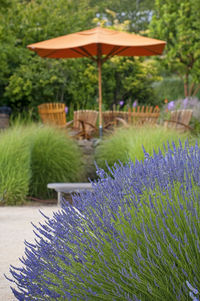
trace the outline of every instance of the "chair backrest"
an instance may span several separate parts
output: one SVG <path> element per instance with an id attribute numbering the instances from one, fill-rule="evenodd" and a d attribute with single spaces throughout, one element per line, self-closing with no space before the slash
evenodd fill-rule
<path id="1" fill-rule="evenodd" d="M 110 124 L 115 123 L 115 119 L 118 118 L 120 118 L 126 121 L 127 123 L 128 121 L 128 112 L 111 110 L 110 111 L 106 111 L 102 113 L 104 127 L 105 127 Z"/>
<path id="2" fill-rule="evenodd" d="M 38 111 L 41 119 L 44 124 L 49 124 L 59 126 L 64 126 L 66 125 L 66 121 L 65 104 L 63 103 L 44 103 L 38 106 Z"/>
<path id="3" fill-rule="evenodd" d="M 179 129 L 177 130 L 185 131 L 189 129 L 189 125 L 192 115 L 193 111 L 188 109 L 186 110 L 177 110 L 171 111 L 170 117 L 169 121 L 166 122 L 167 127 L 170 128 Z"/>
<path id="4" fill-rule="evenodd" d="M 74 111 L 74 117 L 73 126 L 75 129 L 82 130 L 82 125 L 84 122 L 84 125 L 86 133 L 90 134 L 94 129 L 96 126 L 98 115 L 98 111 L 92 110 L 76 110 L 78 111 Z"/>
<path id="5" fill-rule="evenodd" d="M 152 124 L 150 125 L 156 124 L 160 114 L 160 110 L 158 106 L 153 107 L 153 106 L 139 106 L 132 108 L 132 111 L 130 107 L 128 112 L 129 114 L 128 119 L 128 123 L 131 124 L 135 125 L 139 125 Z"/>

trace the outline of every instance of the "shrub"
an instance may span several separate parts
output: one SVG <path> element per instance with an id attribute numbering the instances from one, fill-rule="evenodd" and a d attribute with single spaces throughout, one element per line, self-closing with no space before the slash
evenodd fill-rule
<path id="1" fill-rule="evenodd" d="M 27 129 L 28 135 L 32 141 L 31 158 L 31 167 L 32 175 L 30 185 L 30 193 L 32 196 L 49 197 L 51 196 L 51 192 L 47 188 L 47 184 L 51 182 L 74 182 L 81 181 L 84 177 L 83 163 L 81 157 L 81 153 L 77 145 L 74 140 L 70 139 L 64 131 L 52 127 L 44 126 L 39 127 L 37 126 L 32 126 Z"/>
<path id="2" fill-rule="evenodd" d="M 93 184 L 94 191 L 75 196 L 73 200 L 75 207 L 66 204 L 61 211 L 55 214 L 51 219 L 47 217 L 45 223 L 38 228 L 40 240 L 34 244 L 26 243 L 26 258 L 22 258 L 23 268 L 11 268 L 11 273 L 19 289 L 12 289 L 17 300 L 155 300 L 190 300 L 190 294 L 197 295 L 200 282 L 200 226 L 199 222 L 200 212 L 199 200 L 200 192 L 200 150 L 197 145 L 193 148 L 187 145 L 177 147 L 173 144 L 163 155 L 161 151 L 151 157 L 145 152 L 145 162 L 130 162 L 125 165 L 116 166 L 111 171 L 111 176 L 98 168 L 99 180 Z"/>
<path id="3" fill-rule="evenodd" d="M 127 162 L 130 159 L 135 162 L 135 160 L 144 160 L 143 146 L 147 152 L 152 155 L 154 150 L 157 152 L 159 148 L 164 151 L 163 147 L 163 143 L 167 141 L 171 144 L 172 140 L 176 144 L 178 144 L 180 138 L 182 141 L 186 140 L 187 134 L 181 134 L 174 130 L 166 129 L 162 127 L 154 128 L 150 128 L 144 127 L 140 128 L 131 128 L 118 130 L 115 134 L 104 139 L 99 145 L 96 149 L 95 156 L 95 160 L 98 166 L 106 170 L 107 163 L 110 167 L 120 160 L 123 163 Z"/>
<path id="4" fill-rule="evenodd" d="M 50 182 L 72 182 L 81 181 L 84 176 L 83 167 L 80 150 L 74 141 L 68 137 L 64 131 L 51 127 L 38 124 L 31 124 L 21 125 L 18 123 L 0 135 L 0 166 L 1 170 L 0 177 L 0 191 L 2 200 L 1 203 L 9 205 L 20 204 L 25 200 L 28 195 L 34 196 L 40 198 L 46 198 L 51 197 L 52 192 L 47 189 L 47 184 Z"/>
<path id="5" fill-rule="evenodd" d="M 9 205 L 22 204 L 28 194 L 31 175 L 30 164 L 31 157 L 30 154 L 30 147 L 27 141 L 23 131 L 21 128 L 15 128 L 13 129 L 9 129 L 4 132 L 0 133 L 0 196 L 0 203 Z"/>

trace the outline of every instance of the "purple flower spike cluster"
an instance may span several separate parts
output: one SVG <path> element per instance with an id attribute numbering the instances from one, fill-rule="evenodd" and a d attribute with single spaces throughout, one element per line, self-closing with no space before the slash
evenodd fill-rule
<path id="1" fill-rule="evenodd" d="M 19 300 L 126 300 L 146 300 L 150 301 L 190 300 L 189 289 L 193 295 L 199 291 L 200 279 L 200 208 L 199 204 L 200 196 L 200 150 L 197 145 L 190 147 L 186 142 L 185 146 L 173 147 L 168 146 L 164 155 L 160 152 L 151 157 L 145 152 L 145 162 L 130 162 L 125 165 L 116 164 L 108 174 L 103 170 L 97 168 L 99 180 L 93 183 L 94 191 L 84 192 L 73 197 L 74 207 L 63 202 L 63 209 L 54 215 L 52 219 L 45 217 L 45 223 L 37 228 L 35 244 L 26 243 L 26 257 L 21 259 L 23 266 L 19 268 L 11 267 L 12 280 L 17 284 L 18 289 L 12 288 L 15 297 Z"/>
<path id="2" fill-rule="evenodd" d="M 167 106 L 168 110 L 173 110 L 175 107 L 174 101 L 170 101 L 168 104 L 168 108 Z"/>
<path id="3" fill-rule="evenodd" d="M 69 107 L 65 106 L 65 111 L 66 115 L 68 112 L 68 108 Z"/>
<path id="4" fill-rule="evenodd" d="M 122 99 L 119 103 L 119 104 L 121 108 L 124 104 L 124 101 Z"/>

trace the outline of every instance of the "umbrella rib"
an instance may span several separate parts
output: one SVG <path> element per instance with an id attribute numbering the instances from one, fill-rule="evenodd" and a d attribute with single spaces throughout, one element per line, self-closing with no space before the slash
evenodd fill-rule
<path id="1" fill-rule="evenodd" d="M 149 49 L 143 46 L 144 49 L 153 53 L 153 54 L 160 55 L 160 52 L 152 50 Z"/>
<path id="2" fill-rule="evenodd" d="M 82 52 L 76 49 L 70 49 L 77 53 L 82 55 L 86 55 L 86 57 L 90 58 L 96 62 L 97 60 L 83 47 L 79 47 L 80 50 L 82 50 Z"/>
<path id="3" fill-rule="evenodd" d="M 98 61 L 93 57 L 93 55 L 88 52 L 84 47 L 80 47 L 80 48 L 84 53 L 88 55 L 88 57 L 89 57 L 96 62 Z"/>
<path id="4" fill-rule="evenodd" d="M 117 55 L 121 52 L 130 48 L 132 47 L 128 46 L 127 47 L 121 48 L 122 47 L 117 47 L 113 48 L 109 54 L 107 54 L 107 56 L 101 61 L 104 62 L 111 57 L 115 56 L 113 55 Z M 152 54 L 159 55 L 160 53 L 160 52 L 152 50 L 149 49 L 143 46 L 142 48 L 146 50 L 151 52 Z M 139 47 L 141 46 L 137 46 L 135 47 Z M 119 51 L 116 50 L 120 49 L 119 50 Z"/>
<path id="5" fill-rule="evenodd" d="M 104 62 L 109 59 L 109 58 L 114 56 L 115 55 L 116 55 L 125 50 L 131 47 L 127 47 L 121 48 L 121 46 L 117 46 L 113 48 L 110 52 L 110 54 L 109 52 L 103 60 L 103 62 Z"/>

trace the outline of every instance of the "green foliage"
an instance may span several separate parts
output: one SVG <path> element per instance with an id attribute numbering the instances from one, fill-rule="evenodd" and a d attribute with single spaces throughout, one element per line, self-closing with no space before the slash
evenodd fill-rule
<path id="1" fill-rule="evenodd" d="M 63 86 L 66 80 L 66 76 L 65 72 L 68 72 L 63 68 L 61 66 L 61 62 L 57 61 L 58 60 L 42 59 L 37 56 L 33 56 L 35 57 L 30 57 L 30 66 L 26 63 L 21 65 L 10 78 L 8 86 L 6 87 L 6 91 L 5 95 L 10 99 L 10 105 L 16 110 L 20 111 L 23 107 L 27 109 L 34 108 L 37 110 L 37 105 L 46 102 L 55 102 L 62 101 L 63 97 Z"/>
<path id="2" fill-rule="evenodd" d="M 148 0 L 139 0 L 135 1 L 123 0 L 124 1 L 116 0 L 109 0 L 103 1 L 95 0 L 91 0 L 91 5 L 96 5 L 98 8 L 98 15 L 101 20 L 107 24 L 112 25 L 120 24 L 125 23 L 127 24 L 127 30 L 131 32 L 135 32 L 137 33 L 141 31 L 145 31 L 147 28 L 150 21 L 152 12 L 154 5 L 154 1 Z"/>
<path id="3" fill-rule="evenodd" d="M 150 26 L 151 35 L 156 38 L 159 38 L 166 41 L 167 43 L 165 50 L 165 56 L 161 59 L 166 69 L 179 75 L 184 82 L 184 90 L 185 96 L 195 96 L 200 88 L 199 82 L 200 68 L 200 41 L 199 37 L 200 25 L 200 4 L 199 0 L 180 0 L 175 2 L 172 0 L 167 1 L 161 0 L 155 0 L 155 13 L 152 19 Z"/>
<path id="4" fill-rule="evenodd" d="M 75 109 L 82 108 L 88 108 L 92 109 L 97 107 L 98 91 L 98 75 L 97 66 L 88 59 L 60 60 L 45 59 L 35 56 L 30 58 L 30 65 L 22 64 L 10 78 L 5 94 L 10 100 L 10 104 L 19 110 L 24 107 L 37 109 L 37 105 L 44 102 L 64 101 L 69 107 L 72 102 Z M 127 103 L 131 98 L 133 101 L 137 98 L 140 103 L 157 104 L 157 100 L 154 94 L 152 86 L 152 82 L 157 79 L 156 72 L 151 63 L 141 62 L 139 59 L 114 57 L 103 65 L 102 76 L 102 81 L 103 101 L 107 110 L 114 104 L 117 104 L 122 99 Z"/>
<path id="5" fill-rule="evenodd" d="M 52 196 L 52 192 L 47 189 L 47 184 L 51 182 L 73 182 L 82 181 L 84 178 L 84 173 L 80 150 L 76 144 L 64 131 L 54 128 L 37 124 L 33 124 L 27 121 L 23 123 L 19 120 L 8 130 L 0 134 L 0 150 L 1 158 L 0 160 L 1 204 L 11 205 L 20 204 L 25 200 L 28 195 L 40 198 L 47 198 Z"/>
<path id="6" fill-rule="evenodd" d="M 156 70 L 153 65 L 151 60 L 147 61 L 143 61 L 143 59 L 130 57 L 114 57 L 107 61 L 103 66 L 103 98 L 107 104 L 107 108 L 112 108 L 113 104 L 118 104 L 120 100 L 123 100 L 126 104 L 131 105 L 137 99 L 140 104 L 148 104 L 157 105 L 157 99 L 154 93 L 152 86 L 153 81 L 158 79 Z"/>
<path id="7" fill-rule="evenodd" d="M 27 2 L 14 0 L 11 6 L 7 8 L 6 14 L 2 14 L 2 18 L 0 18 L 0 62 L 2 67 L 0 71 L 0 89 L 1 97 L 0 104 L 8 104 L 14 109 L 22 110 L 22 108 L 28 106 L 33 101 L 33 105 L 38 102 L 40 96 L 40 103 L 43 102 L 43 98 L 46 97 L 51 101 L 54 97 L 54 100 L 63 99 L 63 85 L 66 85 L 66 78 L 70 71 L 66 73 L 67 68 L 62 71 L 63 60 L 49 62 L 37 57 L 26 48 L 28 44 L 77 31 L 92 27 L 92 19 L 95 14 L 95 8 L 88 7 L 88 0 L 74 1 L 57 0 L 52 2 L 51 0 L 43 1 L 33 1 Z M 5 87 L 8 87 L 6 93 L 5 92 Z"/>
<path id="8" fill-rule="evenodd" d="M 153 151 L 158 152 L 159 149 L 164 150 L 163 144 L 168 141 L 170 145 L 173 140 L 177 145 L 180 138 L 183 142 L 188 137 L 187 134 L 180 134 L 173 130 L 165 129 L 163 127 L 153 128 L 144 127 L 140 128 L 133 127 L 133 128 L 117 130 L 117 131 L 114 135 L 106 137 L 100 144 L 96 149 L 95 155 L 95 159 L 97 164 L 100 168 L 106 169 L 106 161 L 110 167 L 111 167 L 120 160 L 122 163 L 126 163 L 130 159 L 134 162 L 137 160 L 144 160 L 143 146 L 145 151 L 151 155 L 153 154 Z"/>
<path id="9" fill-rule="evenodd" d="M 16 128 L 9 129 L 4 132 L 0 132 L 0 196 L 0 204 L 12 205 L 21 204 L 23 203 L 27 196 L 29 191 L 29 185 L 31 177 L 31 172 L 30 165 L 31 159 L 30 148 L 30 144 L 28 140 L 27 142 L 26 136 L 22 128 L 14 127 Z"/>
<path id="10" fill-rule="evenodd" d="M 183 99 L 184 97 L 184 91 L 183 82 L 180 78 L 176 77 L 164 77 L 162 81 L 156 82 L 153 83 L 153 89 L 156 96 L 159 100 L 159 104 L 163 104 L 165 99 L 166 99 L 169 101 L 170 101 L 182 98 L 180 99 Z"/>
<path id="11" fill-rule="evenodd" d="M 190 123 L 190 125 L 193 130 L 193 134 L 197 136 L 200 136 L 200 123 L 199 119 L 198 119 L 193 116 L 192 117 Z"/>

